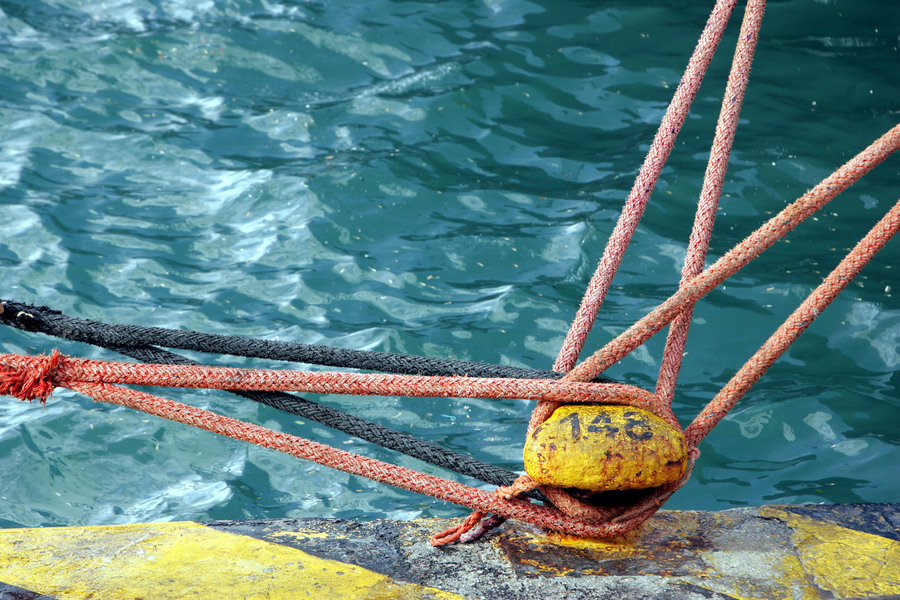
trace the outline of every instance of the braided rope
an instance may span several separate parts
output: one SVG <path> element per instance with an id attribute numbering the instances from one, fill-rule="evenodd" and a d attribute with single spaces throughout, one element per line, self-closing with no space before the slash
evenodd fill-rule
<path id="1" fill-rule="evenodd" d="M 282 387 L 318 391 L 323 384 L 316 376 L 325 375 L 327 381 L 338 382 L 328 392 L 391 394 L 384 386 L 389 384 L 371 377 L 342 373 L 312 373 L 182 365 L 153 365 L 100 361 L 65 357 L 55 352 L 50 356 L 0 355 L 0 394 L 14 395 L 22 399 L 45 399 L 54 387 L 65 387 L 88 395 L 99 401 L 110 402 L 280 451 L 350 473 L 473 508 L 479 513 L 491 513 L 501 518 L 515 518 L 549 529 L 586 537 L 610 538 L 627 532 L 650 517 L 668 496 L 687 479 L 653 493 L 632 506 L 604 509 L 603 519 L 584 518 L 587 514 L 563 503 L 564 511 L 508 497 L 535 488 L 526 476 L 517 480 L 509 492 L 496 494 L 346 452 L 338 449 L 130 389 L 112 384 L 117 383 L 188 387 L 267 390 Z M 608 384 L 570 384 L 558 381 L 488 379 L 480 383 L 499 387 L 503 396 L 529 396 L 532 392 L 574 402 L 621 400 L 647 409 L 658 408 L 658 403 L 647 401 L 654 396 L 638 388 Z M 386 376 L 408 386 L 398 390 L 416 395 L 474 395 L 472 390 L 462 386 L 469 378 Z M 481 517 L 468 519 L 457 535 L 438 535 L 435 544 L 459 540 Z M 541 485 L 541 491 L 558 494 L 559 490 Z M 367 381 L 373 384 L 372 388 L 359 387 Z"/>
<path id="2" fill-rule="evenodd" d="M 193 380 L 197 377 L 208 382 L 200 387 L 225 386 L 265 389 L 295 381 L 310 382 L 304 373 L 229 368 L 159 365 L 139 365 L 66 358 L 55 352 L 52 356 L 32 357 L 0 354 L 0 393 L 11 394 L 24 399 L 45 398 L 55 386 L 63 386 L 90 395 L 100 401 L 115 403 L 277 450 L 348 472 L 473 508 L 480 514 L 492 513 L 502 518 L 517 518 L 551 530 L 587 537 L 610 538 L 630 531 L 645 521 L 687 480 L 697 455 L 696 445 L 756 379 L 846 285 L 900 227 L 900 204 L 899 200 L 892 209 L 854 249 L 773 338 L 698 417 L 685 433 L 691 447 L 689 469 L 680 481 L 654 490 L 630 507 L 603 509 L 600 520 L 574 509 L 559 510 L 499 495 L 342 451 L 337 449 L 136 391 L 111 385 L 103 377 L 118 382 L 198 387 Z M 448 395 L 459 393 L 456 384 L 471 378 L 416 378 L 414 385 L 438 385 L 426 394 L 443 389 Z M 463 539 L 467 529 L 482 518 L 473 516 L 450 536 L 436 537 L 434 543 Z M 583 384 L 572 389 L 622 387 L 605 384 Z M 342 390 L 357 390 L 360 380 L 352 379 Z M 558 390 L 570 388 L 565 381 L 549 381 Z M 559 490 L 544 487 L 543 491 L 556 500 Z M 516 484 L 528 490 L 528 481 L 521 478 Z M 541 387 L 542 382 L 528 381 L 526 385 Z M 143 377 L 154 370 L 155 377 Z M 488 380 L 502 385 L 508 382 Z M 325 374 L 343 376 L 356 374 Z"/>
<path id="3" fill-rule="evenodd" d="M 716 5 L 686 70 L 681 84 L 669 106 L 618 222 L 561 349 L 553 370 L 569 371 L 573 368 L 602 302 L 686 116 L 735 4 L 723 2 Z M 702 269 L 731 148 L 765 6 L 765 0 L 750 0 L 746 9 L 714 140 L 689 251 L 690 262 L 686 262 L 684 279 Z M 543 493 L 565 512 L 587 522 L 606 522 L 622 513 L 599 508 L 572 496 L 566 490 L 542 488 Z M 663 405 L 657 415 L 681 428 L 671 410 L 672 393 L 680 364 L 681 348 L 667 344 L 670 359 L 664 359 L 656 397 Z M 529 425 L 529 432 L 550 417 L 559 404 L 543 400 L 534 408 Z M 688 479 L 684 478 L 674 488 L 657 490 L 644 500 L 648 510 L 655 501 L 657 508 Z M 692 309 L 689 304 L 676 327 L 676 344 L 679 336 L 686 337 Z M 639 507 L 635 505 L 630 522 L 636 527 L 646 518 Z M 671 358 L 677 351 L 677 359 Z"/>
<path id="4" fill-rule="evenodd" d="M 713 9 L 689 61 L 681 80 L 662 120 L 614 229 L 595 272 L 589 282 L 578 310 L 563 342 L 553 368 L 554 371 L 567 373 L 574 367 L 632 237 L 643 214 L 647 203 L 680 131 L 736 4 L 736 0 L 718 0 Z M 542 401 L 534 408 L 528 428 L 529 432 L 547 419 L 559 405 Z M 671 421 L 675 419 L 670 410 L 663 410 L 666 420 Z"/>
<path id="5" fill-rule="evenodd" d="M 655 334 L 686 308 L 719 285 L 793 229 L 804 220 L 858 180 L 900 147 L 900 124 L 898 124 L 797 200 L 789 205 L 705 270 L 691 279 L 660 305 L 567 374 L 563 380 L 576 381 L 589 381 Z"/>
<path id="6" fill-rule="evenodd" d="M 891 238 L 900 228 L 900 199 L 891 209 L 850 252 L 813 292 L 801 304 L 751 358 L 745 364 L 695 418 L 684 432 L 689 445 L 696 446 L 760 377 L 852 280 L 871 259 Z"/>
<path id="7" fill-rule="evenodd" d="M 130 324 L 111 324 L 95 320 L 72 317 L 46 307 L 39 307 L 11 300 L 1 300 L 0 305 L 0 323 L 26 331 L 37 332 L 107 348 L 133 348 L 151 345 L 208 353 L 285 361 L 334 367 L 418 375 L 457 375 L 489 377 L 552 379 L 561 378 L 564 374 L 551 371 L 467 361 L 375 351 L 365 351 L 336 347 L 275 340 L 270 340 Z"/>
<path id="8" fill-rule="evenodd" d="M 555 371 L 568 372 L 575 364 L 633 234 L 639 222 L 649 198 L 680 131 L 736 4 L 736 0 L 717 0 L 671 102 L 668 107 L 638 175 L 596 270 L 586 289 L 583 299 L 560 350 L 554 366 Z"/>
<path id="9" fill-rule="evenodd" d="M 670 406 L 691 313 L 696 302 L 900 147 L 899 124 L 761 227 L 705 271 L 701 272 L 765 4 L 765 0 L 749 0 L 710 156 L 689 251 L 678 292 L 578 366 L 575 362 L 675 139 L 736 0 L 718 1 L 660 128 L 558 357 L 554 370 L 568 373 L 562 380 L 542 378 L 528 380 L 500 378 L 258 370 L 194 365 L 152 365 L 72 359 L 59 355 L 34 357 L 0 354 L 0 393 L 44 401 L 55 386 L 67 387 L 106 402 L 114 403 L 253 443 L 374 480 L 474 508 L 475 512 L 462 524 L 434 537 L 433 544 L 476 538 L 473 528 L 488 529 L 509 516 L 546 528 L 580 536 L 609 538 L 631 531 L 651 516 L 688 479 L 698 454 L 697 445 L 774 362 L 900 228 L 900 201 L 887 213 L 712 400 L 684 431 L 689 448 L 689 466 L 680 481 L 650 491 L 631 505 L 598 508 L 557 488 L 539 486 L 526 475 L 491 493 L 174 402 L 112 384 L 132 384 L 261 391 L 288 390 L 321 393 L 477 398 L 518 398 L 538 401 L 528 430 L 544 420 L 560 402 L 623 404 L 644 408 L 679 428 Z M 655 394 L 629 386 L 588 382 L 672 321 Z M 539 488 L 557 508 L 518 500 L 519 495 Z M 488 513 L 495 515 L 490 523 L 481 521 Z"/>
<path id="10" fill-rule="evenodd" d="M 701 272 L 705 262 L 732 146 L 735 136 L 742 104 L 749 78 L 751 65 L 765 9 L 765 0 L 749 0 L 746 9 L 721 107 L 718 121 L 681 277 L 681 286 Z M 656 393 L 662 400 L 671 403 L 683 355 L 694 306 L 690 305 L 671 323 L 657 380 Z"/>
<path id="11" fill-rule="evenodd" d="M 198 364 L 183 357 L 150 344 L 160 344 L 183 349 L 249 356 L 259 356 L 317 364 L 423 375 L 441 375 L 464 374 L 483 377 L 532 378 L 559 379 L 564 374 L 549 371 L 455 360 L 339 348 L 205 333 L 135 325 L 114 324 L 68 316 L 51 309 L 9 300 L 0 301 L 0 323 L 23 330 L 92 344 L 130 357 L 140 362 L 164 364 Z M 238 395 L 322 424 L 383 447 L 494 485 L 505 486 L 513 482 L 517 474 L 473 457 L 350 414 L 337 408 L 281 392 L 257 392 L 233 391 Z M 531 496 L 543 500 L 539 492 L 532 492 Z"/>
<path id="12" fill-rule="evenodd" d="M 516 479 L 517 474 L 500 467 L 420 438 L 375 423 L 325 404 L 314 402 L 299 396 L 280 392 L 260 392 L 231 390 L 231 393 L 326 426 L 380 446 L 481 481 L 499 486 L 509 485 Z M 108 347 L 107 348 L 145 363 L 168 364 L 199 364 L 184 357 L 152 346 Z M 539 494 L 531 494 L 539 499 Z"/>
<path id="13" fill-rule="evenodd" d="M 556 509 L 496 494 L 402 467 L 344 451 L 306 439 L 276 431 L 139 391 L 102 382 L 88 382 L 69 379 L 69 360 L 55 352 L 52 356 L 30 357 L 39 359 L 37 363 L 26 361 L 21 363 L 25 370 L 12 370 L 5 364 L 0 378 L 5 384 L 16 378 L 31 381 L 41 377 L 40 388 L 65 387 L 89 396 L 98 401 L 124 406 L 153 415 L 275 450 L 352 474 L 504 517 L 526 521 L 547 529 L 584 537 L 610 538 L 628 531 L 629 525 L 614 518 L 610 523 L 594 524 L 584 523 Z M 16 388 L 23 400 L 39 397 L 21 385 Z M 12 393 L 7 385 L 0 393 Z"/>
<path id="14" fill-rule="evenodd" d="M 662 407 L 655 395 L 640 388 L 618 384 L 571 382 L 553 380 L 422 376 L 234 368 L 199 365 L 143 364 L 95 360 L 58 356 L 28 356 L 3 353 L 0 357 L 0 368 L 10 372 L 46 373 L 48 360 L 54 362 L 52 381 L 59 385 L 63 382 L 127 384 L 169 387 L 261 391 L 289 391 L 331 394 L 425 397 L 484 398 L 508 398 L 583 403 L 626 404 L 654 412 L 662 412 Z M 39 392 L 28 392 L 28 399 L 45 398 L 49 391 L 43 389 Z M 9 393 L 21 397 L 20 388 L 13 386 Z"/>

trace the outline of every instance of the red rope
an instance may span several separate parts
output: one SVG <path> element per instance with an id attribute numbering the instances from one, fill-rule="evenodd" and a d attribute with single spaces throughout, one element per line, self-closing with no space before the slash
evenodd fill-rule
<path id="1" fill-rule="evenodd" d="M 554 367 L 558 372 L 568 372 L 575 364 L 627 247 L 644 211 L 647 202 L 680 131 L 736 4 L 736 0 L 718 0 L 700 37 L 672 100 L 669 105 L 619 218 L 596 270 L 587 287 L 583 300 L 564 341 Z"/>
<path id="2" fill-rule="evenodd" d="M 679 291 L 660 307 L 567 374 L 565 380 L 589 380 L 648 339 L 673 319 L 657 383 L 657 396 L 665 405 L 668 421 L 676 421 L 670 409 L 694 303 L 864 174 L 897 148 L 896 128 L 864 151 L 819 186 L 786 209 L 707 271 L 702 272 L 720 194 L 765 6 L 765 0 L 750 0 L 746 10 L 711 152 Z M 557 370 L 568 371 L 580 351 L 636 223 L 630 220 L 643 210 L 644 197 L 636 209 L 628 203 L 612 236 L 597 272 L 593 278 L 555 366 Z M 585 520 L 605 518 L 601 510 L 574 499 L 561 489 L 546 495 L 566 512 Z M 718 397 L 710 403 L 709 412 L 717 416 L 703 415 L 714 425 L 744 392 Z M 532 415 L 529 431 L 548 418 L 559 404 L 545 401 L 538 404 Z M 693 457 L 697 452 L 696 445 L 708 431 L 699 427 L 688 439 Z M 768 364 L 759 369 L 748 368 L 746 389 L 761 376 Z M 624 234 L 620 229 L 624 222 L 634 223 Z M 669 495 L 660 493 L 661 503 Z M 651 186 L 645 189 L 648 196 Z"/>
<path id="3" fill-rule="evenodd" d="M 715 7 L 687 68 L 681 84 L 669 106 L 618 222 L 610 238 L 598 268 L 589 284 L 579 310 L 563 344 L 554 367 L 557 371 L 568 372 L 573 368 L 646 204 L 677 137 L 736 2 L 720 2 Z M 765 0 L 750 0 L 747 6 L 725 94 L 715 137 L 683 275 L 683 281 L 702 269 L 739 115 L 765 6 Z M 668 422 L 678 422 L 669 407 L 693 307 L 686 307 L 680 323 L 673 324 L 674 340 L 666 348 L 657 385 L 657 397 L 666 404 L 665 417 Z M 529 432 L 548 418 L 558 408 L 558 403 L 542 402 L 534 409 L 529 426 Z"/>
<path id="4" fill-rule="evenodd" d="M 614 537 L 628 530 L 630 524 L 622 522 L 621 515 L 607 523 L 596 524 L 584 523 L 556 509 L 496 494 L 437 477 L 351 453 L 306 439 L 276 431 L 139 391 L 98 381 L 81 381 L 71 377 L 73 363 L 98 362 L 67 358 L 54 351 L 53 356 L 21 357 L 3 354 L 0 378 L 3 382 L 18 380 L 0 390 L 3 395 L 19 390 L 23 399 L 36 398 L 35 390 L 50 390 L 54 387 L 65 387 L 90 396 L 96 400 L 128 407 L 153 415 L 275 450 L 346 472 L 398 487 L 505 517 L 519 519 L 547 529 L 579 536 L 605 538 Z M 650 517 L 644 508 L 638 516 L 645 519 Z M 137 368 L 159 365 L 130 365 Z"/>
<path id="5" fill-rule="evenodd" d="M 54 353 L 53 381 L 60 385 L 76 382 L 146 385 L 168 387 L 264 391 L 286 391 L 356 395 L 393 395 L 413 397 L 506 398 L 584 403 L 624 404 L 638 407 L 663 416 L 665 411 L 655 395 L 643 389 L 619 384 L 574 382 L 538 379 L 476 378 L 452 376 L 424 376 L 253 369 L 188 365 L 157 365 L 93 360 L 60 356 Z M 45 398 L 51 389 L 18 380 L 8 372 L 23 372 L 43 386 L 43 374 L 47 368 L 47 357 L 0 354 L 0 369 L 8 369 L 6 374 L 0 373 L 0 392 L 26 399 Z"/>
<path id="6" fill-rule="evenodd" d="M 707 405 L 684 432 L 689 445 L 696 446 L 760 377 L 849 283 L 900 228 L 900 199 L 891 209 L 803 302 Z"/>
<path id="7" fill-rule="evenodd" d="M 681 278 L 681 286 L 701 272 L 704 266 L 732 146 L 736 132 L 741 108 L 746 89 L 753 57 L 765 8 L 765 0 L 749 0 L 740 32 L 712 146 Z M 656 394 L 664 401 L 671 404 L 693 313 L 693 305 L 688 305 L 680 315 L 671 323 L 657 381 Z"/>
<path id="8" fill-rule="evenodd" d="M 691 449 L 689 469 L 681 481 L 652 491 L 632 506 L 583 511 L 583 504 L 569 505 L 559 489 L 541 487 L 563 510 L 505 497 L 429 475 L 349 453 L 331 447 L 126 388 L 120 388 L 103 380 L 182 387 L 224 387 L 230 389 L 288 389 L 320 389 L 310 373 L 166 365 L 140 365 L 67 358 L 54 351 L 52 356 L 30 357 L 0 354 L 0 394 L 12 394 L 23 399 L 45 398 L 55 386 L 63 386 L 93 396 L 96 400 L 118 404 L 273 449 L 371 479 L 473 508 L 478 512 L 523 520 L 547 529 L 585 537 L 609 538 L 631 531 L 649 518 L 687 479 L 697 454 L 696 445 L 759 376 L 888 240 L 900 227 L 900 201 L 871 231 L 792 317 L 690 426 L 686 432 Z M 417 385 L 440 384 L 434 389 L 416 395 L 430 395 L 442 389 L 446 395 L 455 395 L 469 378 L 408 378 Z M 359 388 L 364 382 L 351 374 L 324 374 L 346 384 L 336 388 L 347 393 L 373 393 Z M 448 536 L 435 538 L 435 543 L 462 538 L 468 528 L 480 519 L 473 517 Z M 512 380 L 525 387 L 541 387 L 544 381 Z M 583 384 L 573 389 L 605 388 L 611 384 Z M 547 381 L 561 391 L 569 388 L 565 381 Z M 528 480 L 522 477 L 516 484 L 528 487 Z"/>
<path id="9" fill-rule="evenodd" d="M 57 370 L 63 357 L 58 351 L 54 351 L 50 357 L 39 357 L 38 361 L 24 368 L 0 368 L 0 394 L 13 396 L 23 400 L 29 400 L 40 399 L 43 404 L 53 389 L 54 385 L 51 374 Z M 26 359 L 30 357 L 18 357 Z"/>
<path id="10" fill-rule="evenodd" d="M 687 307 L 715 288 L 815 212 L 859 179 L 900 147 L 900 125 L 897 125 L 797 200 L 788 206 L 767 222 L 705 270 L 691 279 L 660 305 L 567 374 L 563 380 L 578 381 L 589 381 L 644 342 L 670 322 Z"/>

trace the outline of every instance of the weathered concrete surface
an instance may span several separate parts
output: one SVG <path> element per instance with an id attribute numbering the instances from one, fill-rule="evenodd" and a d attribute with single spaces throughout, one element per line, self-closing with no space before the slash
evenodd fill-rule
<path id="1" fill-rule="evenodd" d="M 544 533 L 522 523 L 508 523 L 482 541 L 437 549 L 428 544 L 429 536 L 453 523 L 443 520 L 349 522 L 338 520 L 281 520 L 151 524 L 98 527 L 0 530 L 0 600 L 27 598 L 299 598 L 482 598 L 494 600 L 547 598 L 586 599 L 725 599 L 900 598 L 900 504 L 769 506 L 715 512 L 661 511 L 638 531 L 613 541 L 586 540 Z"/>

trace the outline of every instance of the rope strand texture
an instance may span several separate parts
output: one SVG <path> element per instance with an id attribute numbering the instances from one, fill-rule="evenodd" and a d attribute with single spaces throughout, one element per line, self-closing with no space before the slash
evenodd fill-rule
<path id="1" fill-rule="evenodd" d="M 417 365 L 406 375 L 256 370 L 177 365 L 139 365 L 66 358 L 56 353 L 49 357 L 0 356 L 0 391 L 25 399 L 46 398 L 54 386 L 64 386 L 94 397 L 270 448 L 351 473 L 474 508 L 476 512 L 464 524 L 436 541 L 460 539 L 487 513 L 523 520 L 545 528 L 581 536 L 607 538 L 630 531 L 648 518 L 687 480 L 698 453 L 696 445 L 900 227 L 900 200 L 694 420 L 685 432 L 691 453 L 688 470 L 680 481 L 651 491 L 631 506 L 602 509 L 587 507 L 558 488 L 542 489 L 563 511 L 488 492 L 365 457 L 118 386 L 111 383 L 253 390 L 289 390 L 322 393 L 443 397 L 517 398 L 539 401 L 531 427 L 543 408 L 562 402 L 620 403 L 644 408 L 678 426 L 668 404 L 670 382 L 663 382 L 663 397 L 628 386 L 588 382 L 680 315 L 688 315 L 694 303 L 861 177 L 900 146 L 900 124 L 761 227 L 705 271 L 697 273 L 696 259 L 689 261 L 679 291 L 590 358 L 572 369 L 588 332 L 684 118 L 710 58 L 735 0 L 719 0 L 644 164 L 557 361 L 557 371 L 570 371 L 564 378 L 513 379 L 458 376 L 420 376 Z M 717 197 L 733 132 L 728 130 L 737 113 L 723 117 L 729 123 L 721 127 L 723 143 L 715 142 L 703 194 Z M 750 0 L 744 22 L 762 15 L 763 0 Z M 695 252 L 706 253 L 701 244 L 692 246 Z M 134 345 L 148 344 L 147 338 L 139 338 Z M 6 310 L 0 310 L 0 318 L 7 320 Z M 206 351 L 221 352 L 221 348 L 213 347 Z"/>
<path id="2" fill-rule="evenodd" d="M 108 348 L 144 347 L 150 345 L 216 354 L 268 359 L 343 368 L 350 368 L 402 374 L 515 378 L 530 379 L 559 379 L 563 373 L 503 365 L 374 351 L 366 351 L 275 340 L 265 340 L 243 337 L 129 324 L 112 324 L 64 315 L 47 307 L 40 307 L 3 299 L 6 310 L 0 312 L 0 322 L 22 330 L 36 332 Z"/>
<path id="3" fill-rule="evenodd" d="M 182 344 L 192 350 L 215 347 L 222 353 L 235 352 L 276 352 L 283 349 L 309 357 L 314 364 L 319 356 L 325 361 L 330 360 L 343 366 L 394 368 L 399 362 L 393 353 L 376 353 L 335 348 L 324 351 L 328 347 L 276 342 L 274 347 L 255 340 L 233 336 L 212 335 L 199 332 L 114 324 L 71 317 L 47 308 L 7 301 L 0 304 L 0 322 L 24 330 L 93 344 L 146 363 L 165 364 L 199 364 L 184 357 L 151 345 L 150 341 Z M 517 474 L 472 457 L 358 417 L 333 407 L 281 392 L 259 392 L 233 391 L 238 395 L 321 424 L 383 447 L 493 485 L 506 486 L 516 479 Z M 485 376 L 532 377 L 560 378 L 563 374 L 498 365 L 494 367 L 481 363 L 427 359 L 417 370 L 421 375 L 472 370 Z M 415 357 L 405 356 L 399 369 L 417 362 Z M 531 496 L 542 499 L 540 492 L 531 492 Z M 130 345 L 139 339 L 144 341 L 142 345 Z"/>
<path id="4" fill-rule="evenodd" d="M 748 0 L 722 104 L 688 247 L 681 278 L 681 286 L 702 271 L 706 258 L 724 180 L 735 135 L 765 8 L 765 0 Z M 693 305 L 687 307 L 670 325 L 656 386 L 656 394 L 668 403 L 672 401 L 693 312 Z"/>
<path id="5" fill-rule="evenodd" d="M 65 378 L 67 360 L 55 353 L 50 357 L 22 357 L 38 358 L 44 362 L 43 369 L 37 369 L 55 385 L 66 387 L 92 397 L 98 401 L 121 405 L 150 414 L 272 449 L 349 473 L 504 517 L 522 520 L 547 529 L 584 537 L 611 538 L 629 531 L 634 525 L 620 516 L 607 523 L 597 524 L 584 523 L 555 509 L 512 498 L 502 498 L 496 494 L 416 471 L 343 451 L 326 445 L 227 417 L 199 408 L 175 402 L 143 392 L 101 382 L 89 382 L 69 380 Z M 645 520 L 653 513 L 639 502 L 639 509 L 634 518 Z M 35 378 L 34 371 L 29 375 L 7 370 L 0 379 L 6 381 L 15 374 Z M 10 389 L 2 389 L 0 393 L 9 393 Z"/>
<path id="6" fill-rule="evenodd" d="M 400 432 L 327 405 L 314 402 L 298 396 L 281 392 L 257 392 L 232 390 L 231 393 L 277 409 L 321 424 L 393 451 L 399 452 L 442 468 L 498 486 L 510 485 L 517 477 L 516 473 L 406 433 Z M 200 364 L 179 355 L 151 346 L 144 347 L 108 348 L 142 362 L 160 364 L 175 364 L 196 365 Z M 533 498 L 542 499 L 539 493 L 530 493 Z"/>
<path id="7" fill-rule="evenodd" d="M 696 417 L 684 433 L 689 445 L 696 446 L 763 374 L 811 324 L 815 319 L 853 279 L 860 271 L 900 228 L 900 199 L 893 207 L 801 304 Z"/>
<path id="8" fill-rule="evenodd" d="M 624 404 L 634 406 L 657 413 L 662 407 L 653 394 L 639 388 L 617 384 L 570 382 L 555 380 L 527 380 L 495 378 L 442 377 L 334 372 L 318 372 L 217 367 L 197 365 L 155 365 L 93 360 L 67 357 L 25 356 L 4 353 L 0 358 L 0 367 L 10 372 L 42 373 L 47 371 L 47 361 L 54 360 L 56 364 L 49 377 L 55 384 L 68 386 L 69 382 L 127 384 L 169 387 L 261 391 L 293 391 L 332 394 L 426 397 L 485 398 L 514 398 L 530 400 L 550 400 L 558 402 Z"/>
<path id="9" fill-rule="evenodd" d="M 671 102 L 668 107 L 626 202 L 621 215 L 608 241 L 603 255 L 587 287 L 584 297 L 563 343 L 554 367 L 555 371 L 568 372 L 575 364 L 596 318 L 614 276 L 640 220 L 647 203 L 680 131 L 736 4 L 736 0 L 718 0 L 700 37 Z"/>
<path id="10" fill-rule="evenodd" d="M 705 270 L 694 277 L 660 305 L 567 374 L 563 380 L 576 381 L 589 381 L 655 334 L 683 311 L 723 282 L 793 229 L 808 217 L 858 180 L 900 147 L 900 124 L 898 124 L 820 183 L 767 222 Z"/>

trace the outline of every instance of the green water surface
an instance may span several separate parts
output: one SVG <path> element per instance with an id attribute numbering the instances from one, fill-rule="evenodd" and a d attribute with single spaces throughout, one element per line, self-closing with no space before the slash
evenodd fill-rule
<path id="1" fill-rule="evenodd" d="M 73 316 L 549 369 L 713 2 L 479 0 L 481 1 L 20 0 L 0 2 L 0 297 L 50 306 Z M 276 517 L 404 518 L 463 515 L 466 509 L 58 390 L 45 407 L 0 397 L 0 526 L 23 526 Z M 900 454 L 900 242 L 894 239 L 704 442 L 692 479 L 666 506 L 712 510 L 767 503 L 897 501 Z M 709 256 L 717 257 L 900 120 L 900 4 L 878 0 L 788 0 L 769 2 Z M 698 305 L 674 403 L 685 425 L 900 195 L 900 159 L 893 157 Z M 675 291 L 744 3 L 740 4 L 588 342 L 587 352 L 597 349 Z M 530 404 L 525 401 L 309 396 L 518 472 Z M 220 393 L 163 390 L 163 395 L 356 452 L 450 477 L 447 473 L 280 412 Z M 93 348 L 4 328 L 1 351 L 119 358 Z M 653 389 L 663 344 L 659 335 L 606 372 L 617 380 Z M 263 361 L 193 356 L 216 364 L 273 366 Z"/>

